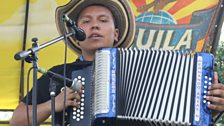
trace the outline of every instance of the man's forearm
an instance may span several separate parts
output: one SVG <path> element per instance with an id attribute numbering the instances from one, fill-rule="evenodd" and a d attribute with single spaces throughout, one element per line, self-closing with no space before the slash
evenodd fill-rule
<path id="1" fill-rule="evenodd" d="M 27 123 L 26 105 L 26 104 L 21 102 L 19 106 L 18 106 L 14 112 L 11 120 L 10 123 L 11 126 L 25 126 Z M 41 123 L 49 117 L 51 113 L 51 105 L 50 101 L 47 101 L 47 102 L 37 105 L 37 123 L 39 124 Z M 30 105 L 28 106 L 29 110 L 29 123 L 32 124 L 32 105 Z"/>

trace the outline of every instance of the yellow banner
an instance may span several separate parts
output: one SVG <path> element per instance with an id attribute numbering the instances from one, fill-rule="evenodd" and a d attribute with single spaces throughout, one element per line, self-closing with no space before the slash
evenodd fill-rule
<path id="1" fill-rule="evenodd" d="M 13 56 L 18 52 L 22 50 L 23 42 L 24 27 L 26 6 L 26 0 L 2 0 L 0 3 L 0 14 L 1 12 L 0 21 L 0 75 L 0 82 L 1 86 L 0 91 L 0 109 L 14 109 L 18 105 L 19 101 L 20 79 L 21 65 L 21 61 L 16 61 Z M 55 38 L 59 36 L 56 28 L 55 21 L 55 8 L 60 5 L 66 4 L 70 0 L 30 0 L 28 25 L 27 40 L 26 49 L 31 48 L 32 44 L 31 38 L 37 37 L 40 45 Z M 43 68 L 48 69 L 53 66 L 64 62 L 64 56 L 65 46 L 63 41 L 61 41 L 40 51 L 38 55 L 39 55 L 39 66 Z M 74 62 L 77 56 L 69 49 L 67 62 Z M 26 86 L 27 82 L 27 77 L 28 69 L 33 65 L 31 64 L 25 63 L 25 79 L 24 81 Z M 32 87 L 32 71 L 30 77 L 30 87 Z"/>

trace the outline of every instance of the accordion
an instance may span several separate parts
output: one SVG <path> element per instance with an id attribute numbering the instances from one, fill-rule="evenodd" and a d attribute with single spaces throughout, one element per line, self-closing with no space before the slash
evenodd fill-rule
<path id="1" fill-rule="evenodd" d="M 71 124 L 76 126 L 89 126 L 93 125 L 98 126 L 149 126 L 153 125 L 157 126 L 178 125 L 195 125 L 202 126 L 210 125 L 211 121 L 211 111 L 207 108 L 207 104 L 211 104 L 206 99 L 207 91 L 213 80 L 213 55 L 206 53 L 192 53 L 164 50 L 142 49 L 103 48 L 97 51 L 95 60 L 93 66 L 88 67 L 81 73 L 77 72 L 74 77 L 81 78 L 86 81 L 84 87 L 85 92 L 82 100 L 81 107 L 84 113 L 82 117 L 77 120 L 77 110 L 72 109 L 69 115 Z"/>

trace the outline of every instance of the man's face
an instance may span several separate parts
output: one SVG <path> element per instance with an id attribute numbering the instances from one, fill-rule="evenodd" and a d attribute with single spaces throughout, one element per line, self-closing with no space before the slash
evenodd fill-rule
<path id="1" fill-rule="evenodd" d="M 119 30 L 115 29 L 115 26 L 112 14 L 107 8 L 102 6 L 94 5 L 95 6 L 90 6 L 81 11 L 80 15 L 77 21 L 79 27 L 85 31 L 86 35 L 86 40 L 79 42 L 82 52 L 90 53 L 94 53 L 96 49 L 102 48 L 105 47 L 113 47 L 114 41 L 118 41 L 118 31 Z"/>

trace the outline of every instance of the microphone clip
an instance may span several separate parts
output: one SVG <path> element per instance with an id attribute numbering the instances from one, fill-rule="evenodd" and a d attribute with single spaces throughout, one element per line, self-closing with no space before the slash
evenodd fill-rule
<path id="1" fill-rule="evenodd" d="M 77 29 L 76 22 L 72 20 L 68 17 L 68 16 L 64 14 L 62 18 L 65 23 L 66 21 L 66 25 L 69 27 L 76 27 Z"/>
<path id="2" fill-rule="evenodd" d="M 83 30 L 76 25 L 76 22 L 71 19 L 65 14 L 64 14 L 62 18 L 64 22 L 65 22 L 67 26 L 71 28 L 72 32 L 75 36 L 75 38 L 79 41 L 84 41 L 86 39 L 86 35 L 84 31 L 85 30 Z"/>

